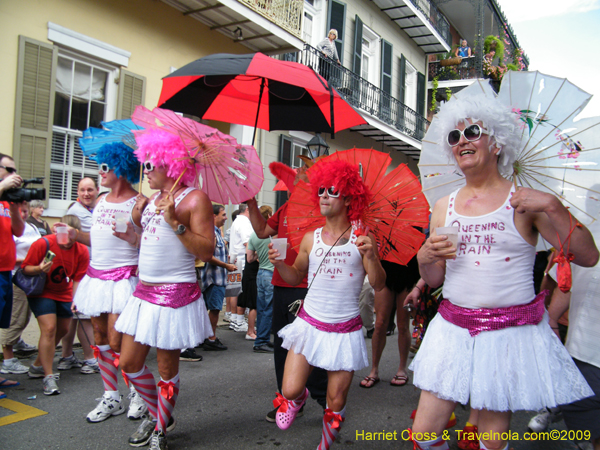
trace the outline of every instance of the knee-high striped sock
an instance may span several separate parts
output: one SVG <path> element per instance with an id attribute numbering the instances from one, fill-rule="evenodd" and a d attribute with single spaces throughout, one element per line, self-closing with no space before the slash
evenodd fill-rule
<path id="1" fill-rule="evenodd" d="M 444 440 L 442 436 L 440 436 L 434 440 L 424 441 L 420 441 L 413 438 L 414 443 L 416 443 L 418 449 L 425 450 L 449 450 L 448 442 Z M 411 434 L 412 437 L 412 431 Z"/>
<path id="2" fill-rule="evenodd" d="M 146 365 L 142 370 L 136 373 L 125 373 L 130 382 L 135 388 L 138 393 L 144 400 L 153 419 L 157 419 L 158 397 L 156 383 L 154 377 Z"/>
<path id="3" fill-rule="evenodd" d="M 117 368 L 115 365 L 115 360 L 116 360 L 114 352 L 111 350 L 110 345 L 99 345 L 95 351 L 95 357 L 97 358 L 105 391 L 112 394 L 113 398 L 116 393 L 116 399 L 119 399 L 118 389 L 117 372 Z"/>
<path id="4" fill-rule="evenodd" d="M 327 408 L 324 415 L 323 420 L 322 438 L 317 450 L 328 450 L 335 440 L 339 433 L 342 423 L 345 419 L 345 412 L 346 408 L 345 407 L 339 412 L 334 412 Z"/>
<path id="5" fill-rule="evenodd" d="M 161 380 L 158 384 L 159 391 L 158 402 L 158 412 L 156 429 L 165 432 L 170 419 L 179 393 L 180 381 L 179 374 L 178 374 L 170 380 Z"/>

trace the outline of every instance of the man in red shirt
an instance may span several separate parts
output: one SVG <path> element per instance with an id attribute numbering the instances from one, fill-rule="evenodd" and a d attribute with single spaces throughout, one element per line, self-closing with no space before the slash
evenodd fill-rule
<path id="1" fill-rule="evenodd" d="M 277 269 L 275 269 L 272 280 L 274 286 L 273 295 L 273 308 L 272 331 L 274 335 L 274 360 L 278 389 L 281 393 L 284 368 L 288 351 L 281 346 L 282 341 L 277 332 L 294 321 L 295 315 L 289 311 L 289 305 L 299 299 L 304 299 L 307 292 L 307 282 L 306 278 L 296 286 L 291 286 L 282 279 Z M 252 198 L 247 202 L 250 213 L 250 219 L 257 236 L 261 239 L 277 235 L 278 238 L 287 238 L 287 213 L 288 203 L 283 204 L 267 222 L 260 213 L 256 199 Z M 308 379 L 306 386 L 312 396 L 324 409 L 326 408 L 327 372 L 320 368 L 315 367 Z M 307 165 L 298 169 L 294 185 L 301 179 L 309 181 L 305 173 L 312 163 L 307 161 Z M 298 254 L 293 248 L 288 248 L 285 263 L 292 266 Z M 266 420 L 274 424 L 277 407 L 266 415 Z"/>
<path id="2" fill-rule="evenodd" d="M 1 201 L 0 206 L 0 328 L 9 328 L 11 319 L 13 291 L 12 286 L 12 273 L 16 260 L 16 247 L 12 236 L 22 236 L 25 225 L 21 217 L 18 204 Z M 0 196 L 7 190 L 18 188 L 22 183 L 22 179 L 16 172 L 16 166 L 12 157 L 0 153 Z M 6 387 L 15 386 L 19 384 L 0 378 L 0 382 Z M 0 391 L 0 399 L 7 396 Z"/>

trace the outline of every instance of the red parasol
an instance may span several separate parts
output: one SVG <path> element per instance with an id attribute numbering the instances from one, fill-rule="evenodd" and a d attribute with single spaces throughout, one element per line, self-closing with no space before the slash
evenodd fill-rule
<path id="1" fill-rule="evenodd" d="M 381 259 L 406 265 L 419 249 L 425 238 L 424 234 L 413 227 L 427 227 L 429 219 L 429 206 L 418 179 L 405 164 L 401 164 L 386 175 L 386 171 L 392 159 L 387 154 L 370 149 L 354 149 L 335 153 L 315 164 L 331 161 L 331 158 L 343 160 L 358 166 L 365 183 L 372 193 L 373 198 L 358 227 L 373 233 L 377 241 Z M 299 180 L 288 202 L 288 233 L 292 246 L 297 249 L 305 233 L 325 225 L 325 218 L 321 216 L 319 207 L 311 198 L 311 185 Z M 310 180 L 311 168 L 306 172 Z"/>

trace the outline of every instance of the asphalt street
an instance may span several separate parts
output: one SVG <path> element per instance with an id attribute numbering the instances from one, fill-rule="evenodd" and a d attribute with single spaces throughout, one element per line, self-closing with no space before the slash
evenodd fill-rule
<path id="1" fill-rule="evenodd" d="M 266 422 L 265 415 L 271 410 L 276 388 L 272 354 L 253 353 L 251 341 L 244 340 L 244 335 L 220 327 L 217 334 L 230 349 L 222 352 L 196 351 L 205 358 L 200 362 L 180 362 L 181 389 L 175 409 L 176 428 L 168 434 L 169 448 L 173 450 L 196 449 L 315 449 L 320 441 L 322 422 L 322 409 L 314 400 L 308 400 L 303 417 L 297 419 L 289 430 L 282 431 L 275 424 Z M 78 368 L 61 372 L 59 383 L 61 394 L 56 396 L 43 396 L 41 379 L 30 379 L 25 375 L 13 375 L 9 378 L 21 381 L 21 386 L 5 390 L 9 399 L 43 411 L 47 414 L 0 427 L 0 449 L 12 450 L 49 449 L 129 449 L 128 438 L 140 422 L 128 420 L 125 414 L 94 424 L 87 423 L 85 417 L 95 406 L 102 393 L 101 375 L 80 375 Z M 418 403 L 419 391 L 411 383 L 403 388 L 390 386 L 389 381 L 395 374 L 398 362 L 397 335 L 388 337 L 380 369 L 381 382 L 370 389 L 359 388 L 359 380 L 369 372 L 368 367 L 356 373 L 348 397 L 346 421 L 334 448 L 381 449 L 412 449 L 412 443 L 406 441 L 406 429 L 411 425 L 410 414 Z M 511 440 L 513 450 L 544 450 L 577 449 L 576 445 L 569 440 L 539 441 Z M 523 437 L 532 412 L 515 413 L 511 423 L 511 432 Z M 455 410 L 458 420 L 455 429 L 462 430 L 469 411 L 459 406 Z M 367 441 L 360 438 L 376 432 L 387 432 L 388 440 Z M 156 352 L 151 350 L 147 363 L 153 373 L 157 375 Z M 14 413 L 4 407 L 0 399 L 0 419 Z M 450 430 L 450 449 L 457 449 L 455 432 Z M 564 422 L 552 424 L 551 430 L 559 430 L 565 430 Z M 128 391 L 121 378 L 119 388 L 127 396 Z M 33 362 L 31 358 L 22 361 L 26 366 Z M 81 357 L 81 348 L 75 352 Z M 366 341 L 370 352 L 370 340 Z"/>

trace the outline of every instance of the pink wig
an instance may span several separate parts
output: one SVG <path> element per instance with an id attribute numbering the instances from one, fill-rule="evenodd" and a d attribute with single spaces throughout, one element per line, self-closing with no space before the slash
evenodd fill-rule
<path id="1" fill-rule="evenodd" d="M 318 193 L 318 188 L 323 187 L 328 188 L 332 186 L 340 192 L 343 197 L 351 197 L 352 200 L 348 208 L 348 217 L 350 221 L 356 221 L 360 219 L 371 201 L 372 195 L 360 176 L 358 165 L 353 165 L 345 161 L 339 160 L 334 160 L 330 162 L 324 161 L 316 164 L 310 169 L 308 173 L 312 190 L 312 198 L 317 204 L 319 200 Z"/>
<path id="2" fill-rule="evenodd" d="M 188 150 L 179 136 L 166 131 L 153 129 L 145 129 L 142 133 L 136 133 L 137 150 L 134 151 L 140 162 L 150 161 L 157 166 L 167 168 L 167 177 L 177 180 L 183 172 L 180 182 L 186 186 L 197 187 L 199 182 L 194 164 L 191 158 Z"/>

